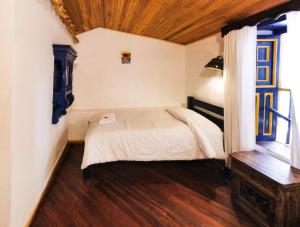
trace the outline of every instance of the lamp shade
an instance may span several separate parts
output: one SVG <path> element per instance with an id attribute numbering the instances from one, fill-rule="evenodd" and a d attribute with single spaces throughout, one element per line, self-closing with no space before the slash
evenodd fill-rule
<path id="1" fill-rule="evenodd" d="M 223 69 L 223 57 L 221 56 L 217 56 L 217 57 L 212 59 L 209 63 L 205 65 L 205 68 L 216 70 L 222 71 Z"/>

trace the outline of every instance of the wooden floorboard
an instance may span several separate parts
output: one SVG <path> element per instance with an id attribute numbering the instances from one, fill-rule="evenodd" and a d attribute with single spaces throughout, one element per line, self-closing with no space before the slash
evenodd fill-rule
<path id="1" fill-rule="evenodd" d="M 228 183 L 223 176 L 223 172 L 210 161 L 166 162 L 119 162 L 104 164 L 94 169 L 91 180 L 83 181 L 80 168 L 83 152 L 83 144 L 72 144 L 61 165 L 52 183 L 31 224 L 32 227 L 63 226 L 107 226 L 111 227 L 130 226 L 229 226 L 255 226 L 255 224 L 240 211 L 231 205 L 230 196 L 230 189 Z"/>

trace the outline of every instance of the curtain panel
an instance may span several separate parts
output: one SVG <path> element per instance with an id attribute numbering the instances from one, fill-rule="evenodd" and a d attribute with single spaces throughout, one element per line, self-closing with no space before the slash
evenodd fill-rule
<path id="1" fill-rule="evenodd" d="M 287 59 L 283 73 L 285 74 L 281 75 L 288 78 L 289 83 L 288 85 L 291 89 L 292 101 L 291 115 L 292 121 L 292 128 L 291 151 L 291 165 L 296 168 L 300 169 L 300 72 L 299 68 L 300 62 L 300 12 L 291 12 L 287 14 L 287 23 L 288 31 L 286 35 L 284 47 L 282 50 L 283 56 Z"/>
<path id="2" fill-rule="evenodd" d="M 254 150 L 256 142 L 255 125 L 255 104 L 256 82 L 256 53 L 257 31 L 256 25 L 252 27 L 245 27 L 239 30 L 230 31 L 224 38 L 224 86 L 225 97 L 224 104 L 224 118 L 225 150 L 228 155 L 233 152 Z"/>

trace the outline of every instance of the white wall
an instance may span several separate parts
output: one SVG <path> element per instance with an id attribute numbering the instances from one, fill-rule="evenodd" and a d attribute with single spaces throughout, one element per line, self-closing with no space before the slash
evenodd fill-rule
<path id="1" fill-rule="evenodd" d="M 223 107 L 224 101 L 224 89 L 222 73 L 204 68 L 205 65 L 213 58 L 219 55 L 223 55 L 223 42 L 219 33 L 204 39 L 193 43 L 186 46 L 186 68 L 187 94 L 198 98 L 201 100 Z"/>
<path id="2" fill-rule="evenodd" d="M 13 1 L 6 0 L 1 2 L 0 13 L 0 75 L 0 117 L 1 121 L 0 136 L 0 227 L 6 227 L 10 225 L 11 207 L 11 80 L 13 64 Z"/>
<path id="3" fill-rule="evenodd" d="M 120 108 L 145 107 L 158 106 L 178 106 L 183 104 L 186 99 L 185 86 L 185 47 L 180 45 L 160 40 L 114 31 L 106 29 L 98 28 L 82 34 L 78 36 L 80 42 L 76 47 L 78 54 L 78 64 L 75 69 L 74 86 L 75 101 L 71 115 L 69 139 L 75 140 L 84 138 L 85 129 L 87 125 L 87 119 L 95 109 Z M 121 52 L 129 50 L 132 54 L 132 64 L 121 64 Z"/>
<path id="4" fill-rule="evenodd" d="M 64 116 L 57 125 L 51 125 L 52 108 L 53 64 L 53 58 L 52 43 L 69 43 L 71 40 L 64 27 L 47 0 L 27 0 L 25 1 L 19 1 L 15 6 L 15 23 L 14 30 L 15 36 L 14 49 L 14 74 L 12 82 L 12 140 L 13 159 L 12 178 L 12 225 L 17 227 L 24 226 L 36 204 L 52 169 L 58 157 L 67 141 L 67 120 Z"/>

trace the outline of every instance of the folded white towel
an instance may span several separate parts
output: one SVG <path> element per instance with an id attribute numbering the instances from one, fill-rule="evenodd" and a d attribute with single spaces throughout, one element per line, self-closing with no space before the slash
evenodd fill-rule
<path id="1" fill-rule="evenodd" d="M 103 113 L 100 118 L 99 123 L 99 124 L 103 125 L 104 124 L 110 124 L 115 122 L 116 121 L 116 117 L 114 113 Z"/>

